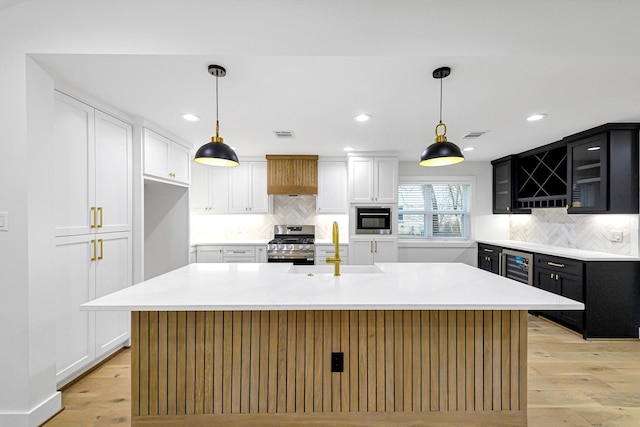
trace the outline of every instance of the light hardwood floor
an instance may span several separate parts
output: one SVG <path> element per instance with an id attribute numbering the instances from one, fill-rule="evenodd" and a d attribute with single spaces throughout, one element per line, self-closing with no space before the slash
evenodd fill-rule
<path id="1" fill-rule="evenodd" d="M 529 316 L 529 334 L 528 357 L 529 362 L 528 389 L 528 425 L 532 427 L 571 426 L 640 426 L 640 340 L 600 340 L 584 341 L 577 335 L 540 318 Z M 106 426 L 130 426 L 130 352 L 127 348 L 86 376 L 64 390 L 62 398 L 65 409 L 47 423 L 45 427 Z"/>

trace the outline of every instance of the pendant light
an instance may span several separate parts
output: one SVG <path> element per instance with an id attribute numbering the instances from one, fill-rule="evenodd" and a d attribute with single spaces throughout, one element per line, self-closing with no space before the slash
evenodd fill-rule
<path id="1" fill-rule="evenodd" d="M 216 65 L 209 65 L 208 70 L 209 74 L 216 77 L 216 135 L 211 138 L 211 142 L 209 142 L 200 147 L 196 153 L 194 160 L 199 163 L 214 166 L 239 166 L 238 158 L 234 150 L 223 142 L 223 138 L 219 136 L 218 105 L 218 78 L 226 76 L 226 70 L 222 66 Z"/>
<path id="2" fill-rule="evenodd" d="M 446 134 L 446 125 L 442 121 L 442 80 L 449 75 L 451 71 L 449 67 L 442 67 L 433 71 L 433 77 L 440 80 L 440 120 L 435 129 L 436 138 L 434 143 L 427 147 L 421 155 L 420 166 L 441 166 L 455 164 L 464 161 L 464 157 L 459 147 L 453 143 L 447 141 Z M 439 134 L 439 128 L 442 128 L 442 134 Z"/>

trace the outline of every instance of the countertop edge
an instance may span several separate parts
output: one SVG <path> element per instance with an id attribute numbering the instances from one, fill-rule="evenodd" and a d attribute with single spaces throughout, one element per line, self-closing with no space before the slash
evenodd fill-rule
<path id="1" fill-rule="evenodd" d="M 633 261 L 637 262 L 640 261 L 640 257 L 631 256 L 592 251 L 581 249 L 565 248 L 533 243 L 509 240 L 500 240 L 478 239 L 475 241 L 479 243 L 520 250 L 567 258 L 590 262 L 599 261 L 609 262 L 618 261 L 626 262 Z"/>

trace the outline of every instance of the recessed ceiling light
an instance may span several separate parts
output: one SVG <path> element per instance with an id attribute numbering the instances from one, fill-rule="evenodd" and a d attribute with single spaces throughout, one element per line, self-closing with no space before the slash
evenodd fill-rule
<path id="1" fill-rule="evenodd" d="M 201 119 L 197 116 L 191 113 L 186 113 L 182 115 L 183 119 L 188 121 L 195 122 L 200 120 Z"/>
<path id="2" fill-rule="evenodd" d="M 369 121 L 372 117 L 371 115 L 367 114 L 359 114 L 354 117 L 354 120 L 360 122 L 364 122 Z"/>
<path id="3" fill-rule="evenodd" d="M 466 152 L 471 151 L 472 151 L 476 148 L 474 147 L 467 147 L 462 150 Z"/>
<path id="4" fill-rule="evenodd" d="M 527 116 L 527 121 L 537 121 L 543 119 L 548 114 L 542 113 L 535 113 L 537 114 L 533 114 L 528 117 Z"/>
<path id="5" fill-rule="evenodd" d="M 353 151 L 354 149 L 353 147 L 347 146 L 342 150 L 347 151 Z"/>

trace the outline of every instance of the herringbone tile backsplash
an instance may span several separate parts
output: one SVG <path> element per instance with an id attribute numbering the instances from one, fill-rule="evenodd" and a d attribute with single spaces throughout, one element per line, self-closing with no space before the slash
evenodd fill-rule
<path id="1" fill-rule="evenodd" d="M 205 214 L 196 214 L 191 216 L 191 243 L 230 242 L 241 240 L 269 240 L 273 238 L 273 231 L 274 225 L 284 224 L 303 225 L 316 225 L 316 240 L 331 240 L 332 225 L 334 220 L 339 222 L 341 240 L 346 240 L 348 235 L 348 215 L 316 215 L 316 196 L 298 196 L 276 195 L 273 200 L 274 214 L 233 214 L 227 215 Z"/>
<path id="2" fill-rule="evenodd" d="M 568 215 L 564 208 L 546 208 L 544 209 L 533 209 L 531 215 L 510 215 L 510 238 L 514 240 L 572 248 L 589 250 L 626 255 L 631 255 L 631 243 L 633 228 L 633 215 Z M 623 233 L 622 242 L 611 242 L 610 237 L 613 231 L 619 231 Z"/>

